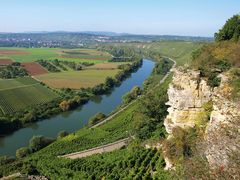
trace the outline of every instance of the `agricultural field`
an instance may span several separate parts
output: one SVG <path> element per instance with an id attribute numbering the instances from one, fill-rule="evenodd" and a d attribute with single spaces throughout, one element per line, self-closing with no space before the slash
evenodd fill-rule
<path id="1" fill-rule="evenodd" d="M 35 62 L 25 62 L 21 64 L 23 65 L 23 67 L 27 70 L 28 74 L 33 76 L 36 75 L 45 74 L 49 72 L 45 69 L 39 64 Z"/>
<path id="2" fill-rule="evenodd" d="M 8 65 L 12 64 L 13 61 L 10 59 L 0 59 L 0 65 Z"/>
<path id="3" fill-rule="evenodd" d="M 3 114 L 10 114 L 17 111 L 24 109 L 31 106 L 44 103 L 49 102 L 58 97 L 59 96 L 46 87 L 42 86 L 39 82 L 29 77 L 24 77 L 22 78 L 11 79 L 5 80 L 0 80 L 0 108 Z"/>
<path id="4" fill-rule="evenodd" d="M 86 69 L 95 69 L 99 70 L 114 69 L 118 69 L 119 65 L 125 64 L 129 64 L 132 62 L 104 62 L 106 63 L 101 63 L 95 64 L 92 66 L 87 67 Z"/>
<path id="5" fill-rule="evenodd" d="M 76 71 L 71 71 L 55 73 L 51 73 L 40 75 L 35 76 L 35 78 L 53 88 L 67 88 L 78 89 L 83 88 L 92 87 L 105 81 L 106 77 L 112 77 L 116 75 L 119 70 L 117 69 L 113 69 L 109 70 L 107 69 L 103 70 L 89 69 L 84 69 L 86 70 Z"/>
<path id="6" fill-rule="evenodd" d="M 2 58 L 3 59 L 10 59 L 14 61 L 21 62 L 31 62 L 36 61 L 40 59 L 49 60 L 59 59 L 60 60 L 65 60 L 83 62 L 88 62 L 90 61 L 95 63 L 99 63 L 103 61 L 107 61 L 111 59 L 111 55 L 105 52 L 103 52 L 93 49 L 71 49 L 51 48 L 0 48 L 0 62 Z"/>

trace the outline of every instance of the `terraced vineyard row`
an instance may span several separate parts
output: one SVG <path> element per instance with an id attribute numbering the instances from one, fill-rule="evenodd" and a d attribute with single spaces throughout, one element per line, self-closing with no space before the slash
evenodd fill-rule
<path id="1" fill-rule="evenodd" d="M 10 114 L 28 107 L 31 106 L 48 102 L 58 97 L 58 95 L 53 92 L 40 84 L 33 84 L 32 86 L 30 85 L 16 88 L 12 89 L 1 90 L 0 97 L 0 105 L 5 114 Z"/>

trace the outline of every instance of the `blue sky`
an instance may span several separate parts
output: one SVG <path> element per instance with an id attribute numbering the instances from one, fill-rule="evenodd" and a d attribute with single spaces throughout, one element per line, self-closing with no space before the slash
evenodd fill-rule
<path id="1" fill-rule="evenodd" d="M 234 14 L 240 13 L 240 0 L 0 0 L 0 32 L 15 32 L 38 31 L 55 31 L 59 30 L 70 31 L 104 31 L 123 32 L 139 34 L 160 34 L 206 36 L 212 36 L 223 25 L 226 20 Z"/>

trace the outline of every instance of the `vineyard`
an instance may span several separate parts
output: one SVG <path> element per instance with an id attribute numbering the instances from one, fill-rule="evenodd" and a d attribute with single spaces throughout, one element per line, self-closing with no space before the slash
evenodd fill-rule
<path id="1" fill-rule="evenodd" d="M 155 177 L 155 179 L 169 179 L 169 173 L 163 170 L 165 163 L 162 156 L 158 150 L 154 149 L 145 149 L 141 147 L 137 147 L 131 145 L 132 147 L 111 152 L 112 153 L 105 153 L 100 155 L 96 155 L 85 158 L 73 160 L 67 160 L 48 162 L 48 161 L 47 158 L 43 158 L 47 161 L 38 164 L 38 168 L 41 169 L 42 173 L 51 179 L 57 179 L 61 178 L 66 179 L 153 179 L 150 177 Z"/>
<path id="2" fill-rule="evenodd" d="M 0 83 L 0 107 L 4 114 L 10 114 L 17 111 L 27 108 L 27 107 L 48 102 L 58 97 L 57 95 L 46 87 L 45 87 L 40 84 L 35 80 L 29 77 L 23 77 L 25 78 L 21 78 L 10 80 L 1 80 Z"/>
<path id="3" fill-rule="evenodd" d="M 0 80 L 0 91 L 8 89 L 21 87 L 23 86 L 30 85 L 38 83 L 38 81 L 36 81 L 36 80 L 29 77 L 21 77 L 23 78 L 8 79 Z"/>

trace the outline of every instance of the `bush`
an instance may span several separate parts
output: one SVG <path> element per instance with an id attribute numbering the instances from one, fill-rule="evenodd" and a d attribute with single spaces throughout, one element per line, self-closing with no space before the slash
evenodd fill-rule
<path id="1" fill-rule="evenodd" d="M 208 84 L 209 86 L 215 88 L 213 87 L 218 87 L 219 86 L 221 82 L 221 78 L 218 77 L 218 73 L 212 72 L 209 77 L 208 80 Z"/>
<path id="2" fill-rule="evenodd" d="M 43 136 L 34 136 L 30 139 L 29 144 L 29 148 L 34 152 L 35 152 L 47 146 L 53 142 L 54 142 L 54 139 L 51 138 L 47 138 Z"/>
<path id="3" fill-rule="evenodd" d="M 131 91 L 123 96 L 123 100 L 125 104 L 129 103 L 134 100 L 140 95 L 142 94 L 140 93 L 142 93 L 140 88 L 136 86 L 134 87 L 133 87 Z"/>
<path id="4" fill-rule="evenodd" d="M 63 130 L 64 131 L 60 131 L 58 134 L 58 138 L 60 138 L 60 139 L 67 136 L 68 134 L 69 136 L 69 133 Z"/>
<path id="5" fill-rule="evenodd" d="M 102 120 L 106 118 L 106 115 L 102 113 L 98 112 L 100 113 L 97 113 L 94 117 L 89 120 L 89 125 L 91 126 L 95 124 L 96 124 Z"/>
<path id="6" fill-rule="evenodd" d="M 19 148 L 16 152 L 16 157 L 18 158 L 22 158 L 30 154 L 31 154 L 31 150 L 27 147 L 21 147 L 23 148 Z"/>

